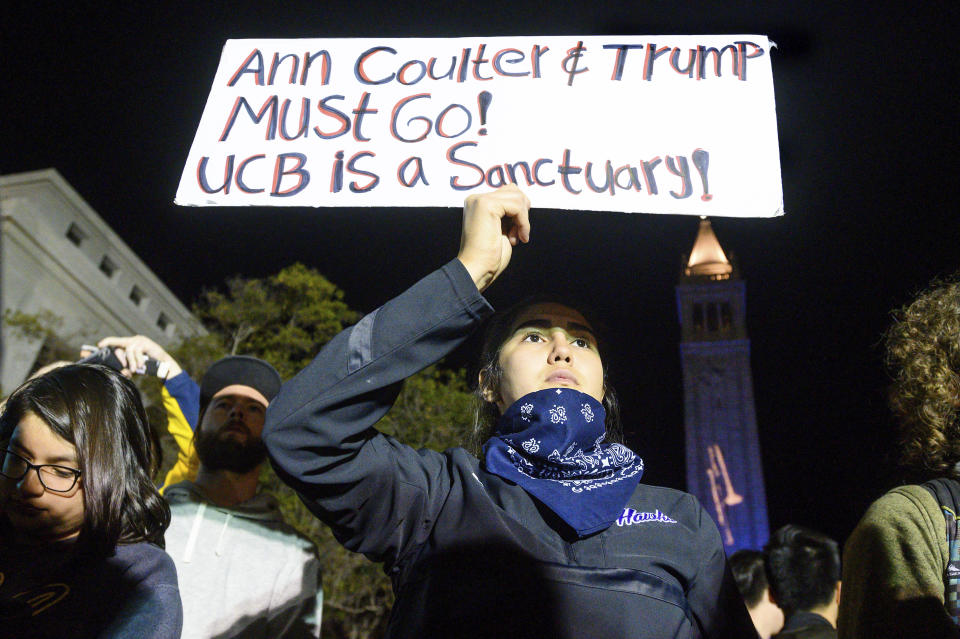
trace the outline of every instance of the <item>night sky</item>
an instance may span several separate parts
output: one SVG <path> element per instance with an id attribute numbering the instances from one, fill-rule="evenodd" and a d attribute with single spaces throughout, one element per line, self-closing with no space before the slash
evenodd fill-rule
<path id="1" fill-rule="evenodd" d="M 456 254 L 461 213 L 454 209 L 299 209 L 183 208 L 173 205 L 174 194 L 226 38 L 433 37 L 528 35 L 766 34 L 779 45 L 772 54 L 786 216 L 770 219 L 713 218 L 713 226 L 727 254 L 733 253 L 745 280 L 757 412 L 772 528 L 790 522 L 812 526 L 844 540 L 868 503 L 895 481 L 893 425 L 888 415 L 879 341 L 891 309 L 906 302 L 932 278 L 960 268 L 960 217 L 954 204 L 958 154 L 956 34 L 960 13 L 957 2 L 786 3 L 726 2 L 364 2 L 343 3 L 135 3 L 79 9 L 76 3 L 7 3 L 2 12 L 2 93 L 0 173 L 56 168 L 185 304 L 231 275 L 266 276 L 297 260 L 316 268 L 345 290 L 350 306 L 368 312 Z M 517 251 L 509 270 L 487 293 L 495 307 L 542 288 L 571 290 L 591 300 L 608 325 L 614 383 L 621 397 L 630 443 L 646 460 L 645 482 L 684 487 L 681 377 L 674 287 L 697 230 L 696 217 L 533 210 L 533 242 Z"/>

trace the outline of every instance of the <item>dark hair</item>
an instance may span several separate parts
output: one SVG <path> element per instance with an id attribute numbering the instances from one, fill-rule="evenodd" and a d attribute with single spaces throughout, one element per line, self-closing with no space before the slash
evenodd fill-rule
<path id="1" fill-rule="evenodd" d="M 536 296 L 525 299 L 502 312 L 495 314 L 488 322 L 484 337 L 478 364 L 479 382 L 474 394 L 475 402 L 475 414 L 474 425 L 468 447 L 470 451 L 479 456 L 482 446 L 493 433 L 500 416 L 500 409 L 496 404 L 486 400 L 487 393 L 498 394 L 503 372 L 500 362 L 500 356 L 503 345 L 509 339 L 513 325 L 519 316 L 528 309 L 539 304 L 550 303 L 560 304 L 572 309 L 577 308 L 551 296 Z M 604 395 L 602 403 L 606 413 L 605 424 L 607 441 L 622 443 L 623 436 L 618 403 L 614 390 L 608 381 L 608 367 L 603 363 L 603 379 Z M 601 353 L 601 363 L 606 361 L 603 356 L 604 344 L 597 334 L 598 343 Z M 596 329 L 596 325 L 581 311 L 590 324 Z"/>
<path id="2" fill-rule="evenodd" d="M 898 420 L 901 448 L 900 463 L 920 480 L 945 475 L 960 479 L 960 473 L 954 467 L 960 459 L 960 344 L 960 279 L 956 275 L 947 280 L 936 280 L 911 303 L 895 312 L 893 325 L 885 333 L 885 359 L 893 381 L 889 390 L 890 407 Z"/>
<path id="3" fill-rule="evenodd" d="M 834 595 L 837 583 L 841 577 L 841 563 L 838 542 L 820 533 L 797 525 L 786 525 L 775 532 L 764 548 L 765 567 L 771 594 L 787 616 L 799 611 L 806 611 L 828 604 Z"/>
<path id="4" fill-rule="evenodd" d="M 763 553 L 757 550 L 744 549 L 735 552 L 729 557 L 728 562 L 738 589 L 748 608 L 752 608 L 760 603 L 768 584 L 765 571 Z"/>
<path id="5" fill-rule="evenodd" d="M 170 508 L 152 483 L 150 473 L 156 466 L 149 425 L 137 388 L 117 371 L 100 365 L 70 365 L 56 369 L 23 384 L 9 398 L 0 419 L 0 441 L 7 441 L 25 414 L 32 413 L 44 421 L 54 433 L 75 446 L 80 467 L 84 506 L 84 521 L 78 539 L 83 548 L 95 554 L 110 555 L 116 545 L 147 541 L 164 547 L 163 534 L 170 522 Z"/>

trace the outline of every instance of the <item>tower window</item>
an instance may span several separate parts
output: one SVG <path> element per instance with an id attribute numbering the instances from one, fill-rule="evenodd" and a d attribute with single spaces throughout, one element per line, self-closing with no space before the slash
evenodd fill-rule
<path id="1" fill-rule="evenodd" d="M 710 332 L 714 332 L 718 331 L 719 325 L 717 304 L 712 303 L 707 305 L 707 330 Z"/>
<path id="2" fill-rule="evenodd" d="M 731 329 L 733 324 L 731 307 L 727 301 L 720 304 L 720 324 L 721 330 L 727 330 Z"/>
<path id="3" fill-rule="evenodd" d="M 693 306 L 693 329 L 698 332 L 704 331 L 704 309 L 702 303 L 695 303 Z"/>
<path id="4" fill-rule="evenodd" d="M 141 306 L 145 298 L 143 291 L 136 286 L 133 286 L 131 290 L 129 295 L 129 299 L 137 306 Z"/>
<path id="5" fill-rule="evenodd" d="M 118 268 L 116 265 L 108 256 L 104 255 L 100 263 L 99 268 L 108 278 L 112 278 L 116 272 Z"/>
<path id="6" fill-rule="evenodd" d="M 75 245 L 79 247 L 87 236 L 75 223 L 71 223 L 66 233 L 66 237 Z"/>
<path id="7" fill-rule="evenodd" d="M 172 328 L 172 324 L 168 317 L 164 313 L 160 313 L 157 320 L 157 325 L 162 331 L 167 332 Z"/>

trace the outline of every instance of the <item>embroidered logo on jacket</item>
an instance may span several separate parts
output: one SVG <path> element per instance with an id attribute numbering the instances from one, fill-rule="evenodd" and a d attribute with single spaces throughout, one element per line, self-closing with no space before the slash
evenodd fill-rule
<path id="1" fill-rule="evenodd" d="M 624 526 L 648 522 L 656 522 L 674 524 L 678 522 L 676 520 L 664 514 L 658 509 L 654 512 L 639 512 L 629 508 L 624 508 L 622 513 L 615 523 L 619 526 Z"/>
<path id="2" fill-rule="evenodd" d="M 70 592 L 70 587 L 63 583 L 51 583 L 37 586 L 25 591 L 14 594 L 9 593 L 8 589 L 0 594 L 0 620 L 8 620 L 35 616 L 66 598 Z M 0 585 L 4 584 L 5 578 L 4 573 L 0 572 Z"/>

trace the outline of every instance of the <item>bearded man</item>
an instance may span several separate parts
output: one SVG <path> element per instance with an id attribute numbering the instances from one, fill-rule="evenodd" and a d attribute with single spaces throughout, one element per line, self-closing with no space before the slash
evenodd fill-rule
<path id="1" fill-rule="evenodd" d="M 99 345 L 112 347 L 123 365 L 132 372 L 142 369 L 145 357 L 161 362 L 164 379 L 163 403 L 168 415 L 168 426 L 179 448 L 178 460 L 165 478 L 164 495 L 171 505 L 171 524 L 165 535 L 167 552 L 175 559 L 184 609 L 183 638 L 229 637 L 264 638 L 319 637 L 322 598 L 319 565 L 314 546 L 283 521 L 275 497 L 258 491 L 258 477 L 267 452 L 261 437 L 267 407 L 279 390 L 282 378 L 268 362 L 249 356 L 228 356 L 212 364 L 198 386 L 158 344 L 143 336 L 103 338 Z"/>

